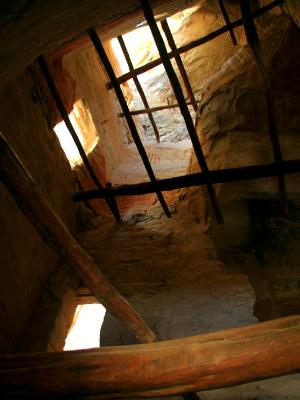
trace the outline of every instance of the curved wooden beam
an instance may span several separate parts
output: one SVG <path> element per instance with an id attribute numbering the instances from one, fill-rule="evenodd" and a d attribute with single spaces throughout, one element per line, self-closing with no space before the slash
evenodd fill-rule
<path id="1" fill-rule="evenodd" d="M 249 326 L 196 336 L 150 344 L 114 347 L 68 352 L 0 356 L 0 388 L 2 399 L 11 398 L 24 399 L 47 398 L 82 399 L 86 397 L 96 399 L 151 397 L 181 394 L 187 392 L 229 386 L 300 371 L 300 316 L 294 316 Z"/>

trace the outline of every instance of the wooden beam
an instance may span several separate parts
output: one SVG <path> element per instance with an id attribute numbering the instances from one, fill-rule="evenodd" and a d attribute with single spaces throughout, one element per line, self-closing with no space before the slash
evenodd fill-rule
<path id="1" fill-rule="evenodd" d="M 52 208 L 45 195 L 43 194 L 14 151 L 9 145 L 3 135 L 0 132 L 0 174 L 1 180 L 5 185 L 12 195 L 22 213 L 26 216 L 38 232 L 45 243 L 53 248 L 64 256 L 66 262 L 74 267 L 79 273 L 85 283 L 104 306 L 108 308 L 141 342 L 154 342 L 155 336 L 140 316 L 133 308 L 117 291 L 106 279 L 100 270 L 89 255 L 85 252 L 74 238 L 60 218 Z"/>
<path id="2" fill-rule="evenodd" d="M 224 18 L 225 22 L 229 28 L 229 30 L 230 36 L 232 41 L 235 46 L 237 45 L 237 41 L 235 36 L 234 31 L 230 24 L 231 24 L 230 19 L 225 6 L 223 0 L 218 0 L 218 3 Z"/>
<path id="3" fill-rule="evenodd" d="M 260 45 L 260 41 L 252 16 L 250 3 L 248 1 L 240 0 L 240 6 L 243 19 L 245 32 L 249 46 L 252 50 L 253 56 L 259 72 L 263 85 L 267 108 L 268 128 L 273 151 L 274 158 L 276 162 L 281 162 L 283 159 L 281 151 L 278 130 L 276 119 L 276 114 L 271 85 L 271 79 L 270 72 L 263 60 Z M 278 177 L 279 196 L 283 213 L 286 214 L 288 210 L 287 203 L 286 188 L 284 176 L 281 173 Z"/>
<path id="4" fill-rule="evenodd" d="M 177 104 L 167 104 L 169 105 L 164 105 L 150 108 L 146 109 L 131 110 L 130 113 L 132 115 L 136 115 L 148 113 L 152 113 L 157 112 L 163 110 L 175 108 L 179 107 L 179 105 Z M 123 113 L 119 113 L 118 116 L 120 117 L 124 117 L 124 115 Z M 190 105 L 194 105 L 190 102 L 185 103 L 189 106 Z M 201 101 L 196 101 L 196 103 L 199 103 Z"/>
<path id="5" fill-rule="evenodd" d="M 230 29 L 233 29 L 243 25 L 243 19 L 239 19 L 214 31 L 201 38 L 195 40 L 187 44 L 180 47 L 175 51 L 171 51 L 168 55 L 170 59 L 176 56 L 184 53 L 190 50 L 206 43 L 230 31 Z M 255 10 L 252 15 L 254 19 L 262 15 L 276 7 L 283 4 L 283 0 L 274 0 L 273 2 L 256 10 Z M 135 69 L 134 74 L 137 75 L 144 73 L 162 64 L 162 60 L 159 58 L 148 63 L 142 66 Z M 133 78 L 133 72 L 129 72 L 125 74 L 117 78 L 117 79 L 120 84 L 125 82 Z M 108 88 L 112 90 L 112 85 L 108 83 Z"/>
<path id="6" fill-rule="evenodd" d="M 110 80 L 112 83 L 119 102 L 126 119 L 128 125 L 132 136 L 139 153 L 141 157 L 151 182 L 155 182 L 156 178 L 144 147 L 140 138 L 136 127 L 133 119 L 131 115 L 126 101 L 120 86 L 118 82 L 113 69 L 100 40 L 95 30 L 91 29 L 87 32 L 94 46 L 96 51 L 106 70 Z M 167 217 L 171 218 L 171 214 L 161 192 L 157 190 L 156 194 L 165 213 Z"/>
<path id="7" fill-rule="evenodd" d="M 40 67 L 42 73 L 46 81 L 51 94 L 55 102 L 57 108 L 72 138 L 84 163 L 91 178 L 97 187 L 100 189 L 103 188 L 93 169 L 89 161 L 84 149 L 72 124 L 69 118 L 68 114 L 58 90 L 51 76 L 47 65 L 44 57 L 42 55 L 38 57 L 37 61 Z M 117 222 L 121 221 L 119 210 L 116 202 L 112 203 L 111 199 L 107 198 L 106 201 L 111 211 Z"/>
<path id="8" fill-rule="evenodd" d="M 60 398 L 69 399 L 89 397 L 95 399 L 131 398 L 170 396 L 189 392 L 230 386 L 277 376 L 300 372 L 300 316 L 294 316 L 218 332 L 155 343 L 84 350 L 52 353 L 18 354 L 4 355 L 0 357 L 0 387 L 2 399 L 13 398 Z"/>
<path id="9" fill-rule="evenodd" d="M 197 112 L 197 105 L 189 79 L 180 55 L 176 55 L 175 58 L 176 63 L 181 76 L 190 101 L 192 104 L 195 112 Z M 172 51 L 176 51 L 177 47 L 166 19 L 160 23 L 163 30 L 167 40 L 170 48 Z"/>
<path id="10" fill-rule="evenodd" d="M 104 198 L 110 196 L 119 196 L 142 195 L 155 192 L 156 190 L 167 191 L 208 184 L 224 183 L 228 183 L 240 181 L 245 181 L 270 177 L 282 174 L 300 173 L 300 159 L 294 160 L 284 161 L 280 163 L 274 163 L 262 165 L 258 165 L 236 168 L 215 170 L 170 178 L 158 180 L 154 183 L 147 182 L 138 184 L 117 186 L 110 189 L 94 190 L 79 192 L 73 196 L 75 201 L 82 201 L 99 198 Z"/>
<path id="11" fill-rule="evenodd" d="M 126 45 L 122 36 L 118 36 L 118 41 L 122 50 L 129 69 L 129 71 L 134 72 L 134 67 L 127 49 Z M 143 103 L 145 108 L 150 109 L 150 107 L 143 89 L 137 76 L 133 75 L 133 80 Z M 158 129 L 152 113 L 149 112 L 148 115 L 150 122 L 154 131 L 157 142 L 158 143 L 160 142 L 160 138 Z"/>
<path id="12" fill-rule="evenodd" d="M 148 0 L 141 0 L 141 3 L 146 20 L 152 33 L 153 37 L 161 58 L 167 74 L 185 123 L 196 155 L 199 166 L 203 172 L 207 172 L 208 168 L 200 143 L 193 121 L 185 101 L 184 95 L 178 79 L 170 61 L 164 42 L 155 20 L 151 6 Z M 209 196 L 215 217 L 218 223 L 222 223 L 223 219 L 217 200 L 213 186 L 208 182 L 207 187 Z"/>

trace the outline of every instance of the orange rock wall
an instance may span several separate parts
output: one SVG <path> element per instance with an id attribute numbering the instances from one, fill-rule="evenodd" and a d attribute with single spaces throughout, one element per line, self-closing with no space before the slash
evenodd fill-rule
<path id="1" fill-rule="evenodd" d="M 8 83 L 1 88 L 0 103 L 0 129 L 20 157 L 28 170 L 47 197 L 54 209 L 73 232 L 78 230 L 76 217 L 77 211 L 77 205 L 72 202 L 72 195 L 74 191 L 74 180 L 71 170 L 54 132 L 49 126 L 49 109 L 43 101 L 35 79 L 28 70 Z M 30 319 L 34 308 L 39 301 L 48 279 L 59 266 L 61 262 L 61 258 L 44 244 L 34 229 L 17 207 L 12 197 L 2 183 L 0 189 L 0 252 L 1 256 L 0 271 L 1 276 L 0 283 L 0 352 L 9 352 L 17 350 L 19 343 L 30 323 Z"/>

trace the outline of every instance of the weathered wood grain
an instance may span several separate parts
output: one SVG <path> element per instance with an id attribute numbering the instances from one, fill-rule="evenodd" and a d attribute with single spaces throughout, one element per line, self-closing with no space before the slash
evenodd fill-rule
<path id="1" fill-rule="evenodd" d="M 234 385 L 270 377 L 293 373 L 300 371 L 300 315 L 243 327 L 191 337 L 150 344 L 114 347 L 68 352 L 0 356 L 0 389 L 2 398 L 13 396 L 19 399 L 26 398 L 83 398 L 87 397 L 92 399 L 150 397 L 181 394 L 187 392 Z"/>

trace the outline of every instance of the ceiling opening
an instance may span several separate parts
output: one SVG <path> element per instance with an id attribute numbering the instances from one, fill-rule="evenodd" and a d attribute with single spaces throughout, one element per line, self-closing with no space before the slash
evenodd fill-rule
<path id="1" fill-rule="evenodd" d="M 177 103 L 169 82 L 164 66 L 162 64 L 138 76 L 139 81 L 146 95 L 150 108 L 169 106 Z M 144 65 L 160 57 L 150 29 L 146 23 L 142 23 L 137 25 L 137 29 L 130 31 L 122 36 L 133 65 L 135 69 Z M 153 117 L 158 128 L 160 141 L 166 143 L 179 142 L 188 138 L 188 133 L 182 116 L 178 107 L 174 108 L 162 109 L 153 113 Z M 186 9 L 173 15 L 167 19 L 172 35 L 176 35 L 182 40 L 186 28 L 193 14 L 198 11 L 199 6 L 195 6 Z M 136 115 L 135 117 L 141 138 L 146 142 L 155 141 L 156 137 L 155 130 L 147 113 Z M 135 83 L 131 78 L 127 83 L 132 96 L 127 96 L 128 105 L 131 111 L 146 109 Z M 119 68 L 122 74 L 129 72 L 129 67 L 117 37 L 111 40 L 111 46 Z M 160 22 L 158 25 L 163 36 L 169 53 L 171 50 L 164 35 Z M 190 104 L 189 109 L 194 121 L 195 121 L 195 112 Z M 156 16 L 156 20 L 162 21 L 166 19 L 166 15 Z M 188 102 L 188 97 L 186 94 L 186 99 Z"/>

